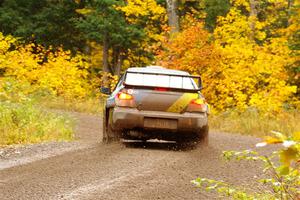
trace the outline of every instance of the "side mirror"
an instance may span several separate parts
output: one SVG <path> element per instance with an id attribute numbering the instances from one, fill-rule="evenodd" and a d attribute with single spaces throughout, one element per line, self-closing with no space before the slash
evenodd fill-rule
<path id="1" fill-rule="evenodd" d="M 109 95 L 111 94 L 111 89 L 107 87 L 101 87 L 100 90 L 100 92 L 104 94 Z"/>

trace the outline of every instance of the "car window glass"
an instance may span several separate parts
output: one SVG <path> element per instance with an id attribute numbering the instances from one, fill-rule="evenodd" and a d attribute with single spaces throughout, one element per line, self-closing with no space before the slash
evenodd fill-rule
<path id="1" fill-rule="evenodd" d="M 183 77 L 164 75 L 143 74 L 127 73 L 125 83 L 131 85 L 143 86 L 160 87 L 175 88 L 192 89 L 196 89 L 196 85 L 193 79 L 188 77 Z"/>
<path id="2" fill-rule="evenodd" d="M 124 81 L 124 75 L 122 75 L 118 82 L 113 90 L 112 94 L 111 95 L 111 96 L 115 96 L 118 91 L 118 90 L 122 85 Z"/>
<path id="3" fill-rule="evenodd" d="M 143 78 L 138 80 L 140 81 L 136 84 L 138 85 L 142 84 L 148 86 L 157 86 L 156 83 L 156 81 L 152 81 L 156 79 L 156 75 L 149 75 L 145 76 L 144 74 L 141 74 L 137 76 L 141 77 Z"/>
<path id="4" fill-rule="evenodd" d="M 122 79 L 124 79 L 124 75 L 122 75 L 122 76 L 119 80 L 117 84 L 116 88 L 119 88 L 122 84 L 124 80 Z"/>

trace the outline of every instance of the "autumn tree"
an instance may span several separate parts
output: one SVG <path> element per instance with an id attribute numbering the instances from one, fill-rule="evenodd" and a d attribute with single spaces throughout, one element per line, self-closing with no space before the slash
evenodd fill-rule
<path id="1" fill-rule="evenodd" d="M 60 96 L 66 98 L 83 98 L 91 94 L 92 88 L 89 79 L 88 68 L 91 66 L 86 61 L 85 56 L 78 53 L 75 57 L 72 55 L 70 51 L 66 51 L 61 48 L 55 49 L 46 49 L 40 45 L 36 45 L 33 43 L 24 45 L 15 38 L 11 36 L 5 36 L 0 32 L 0 69 L 1 73 L 0 80 L 0 85 L 3 83 L 13 81 L 17 82 L 21 85 L 27 87 L 23 87 L 23 93 L 28 94 L 33 93 L 37 91 L 48 92 L 53 95 Z M 15 87 L 12 83 L 10 87 Z M 39 53 L 35 53 L 38 49 Z M 44 59 L 46 55 L 47 60 Z"/>
<path id="2" fill-rule="evenodd" d="M 217 25 L 213 34 L 210 34 L 204 30 L 203 23 L 195 21 L 176 36 L 165 42 L 164 49 L 159 55 L 163 65 L 173 68 L 182 69 L 202 76 L 204 81 L 204 93 L 208 100 L 216 111 L 223 111 L 229 109 L 235 109 L 244 110 L 250 107 L 256 107 L 260 112 L 276 111 L 280 111 L 283 105 L 296 91 L 296 86 L 289 84 L 288 79 L 288 72 L 285 67 L 292 65 L 297 58 L 291 56 L 291 51 L 287 44 L 287 38 L 270 38 L 266 39 L 265 26 L 264 21 L 255 21 L 255 27 L 251 27 L 250 5 L 248 1 L 235 1 L 232 7 L 226 16 L 218 18 Z M 248 14 L 243 10 L 248 8 Z"/>
<path id="3" fill-rule="evenodd" d="M 108 72 L 119 75 L 122 64 L 125 57 L 129 48 L 133 48 L 137 46 L 140 39 L 144 37 L 144 33 L 142 27 L 127 23 L 124 14 L 120 10 L 116 9 L 116 7 L 124 5 L 124 3 L 119 1 L 113 0 L 93 0 L 86 4 L 84 8 L 77 11 L 83 15 L 81 19 L 77 22 L 77 26 L 81 31 L 85 33 L 86 39 L 93 40 L 97 42 L 102 44 L 103 48 L 103 71 Z M 112 50 L 111 60 L 110 58 L 110 49 Z"/>
<path id="4" fill-rule="evenodd" d="M 204 3 L 205 1 L 204 9 L 206 14 L 205 19 L 205 26 L 208 30 L 213 31 L 215 27 L 218 16 L 222 16 L 226 15 L 230 8 L 230 4 L 229 0 L 205 0 Z"/>
<path id="5" fill-rule="evenodd" d="M 161 5 L 156 2 L 156 0 L 143 0 L 145 1 L 137 0 L 128 0 L 126 5 L 117 8 L 124 13 L 126 17 L 126 21 L 130 24 L 135 26 L 142 27 L 145 35 L 140 41 L 134 41 L 139 42 L 138 48 L 130 48 L 127 60 L 130 66 L 143 66 L 147 65 L 153 61 L 154 57 L 153 55 L 157 48 L 159 48 L 160 44 L 164 37 L 163 32 L 167 24 L 166 9 Z"/>

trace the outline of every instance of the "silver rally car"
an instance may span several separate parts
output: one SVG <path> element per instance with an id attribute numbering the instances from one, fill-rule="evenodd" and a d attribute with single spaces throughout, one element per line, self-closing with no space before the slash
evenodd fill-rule
<path id="1" fill-rule="evenodd" d="M 202 85 L 200 76 L 192 76 L 188 73 L 183 71 L 167 69 L 159 66 L 151 66 L 140 68 L 129 68 L 120 79 L 112 93 L 108 88 L 102 88 L 102 93 L 110 95 L 106 100 L 103 117 L 103 141 L 107 142 L 121 138 L 146 141 L 149 139 L 158 139 L 174 141 L 179 143 L 192 142 L 200 142 L 204 144 L 208 144 L 208 119 L 209 107 L 201 93 Z"/>

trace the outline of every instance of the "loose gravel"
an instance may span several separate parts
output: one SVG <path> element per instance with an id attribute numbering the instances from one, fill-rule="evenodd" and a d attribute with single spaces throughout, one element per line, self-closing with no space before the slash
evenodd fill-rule
<path id="1" fill-rule="evenodd" d="M 132 142 L 117 142 L 106 145 L 100 142 L 102 126 L 102 119 L 97 116 L 75 113 L 70 114 L 77 120 L 76 137 L 75 142 L 49 143 L 0 149 L 0 200 L 25 199 L 75 199 L 122 199 L 126 200 L 153 199 L 220 199 L 217 195 L 195 187 L 190 181 L 196 178 L 203 177 L 226 181 L 237 186 L 245 186 L 249 189 L 260 189 L 253 179 L 261 177 L 260 163 L 244 162 L 226 162 L 221 158 L 222 150 L 242 150 L 254 148 L 259 139 L 252 137 L 211 131 L 210 138 L 210 144 L 207 148 L 202 146 L 186 148 L 179 147 L 173 143 L 151 141 L 146 143 Z M 261 149 L 263 153 L 268 154 L 271 150 Z"/>

